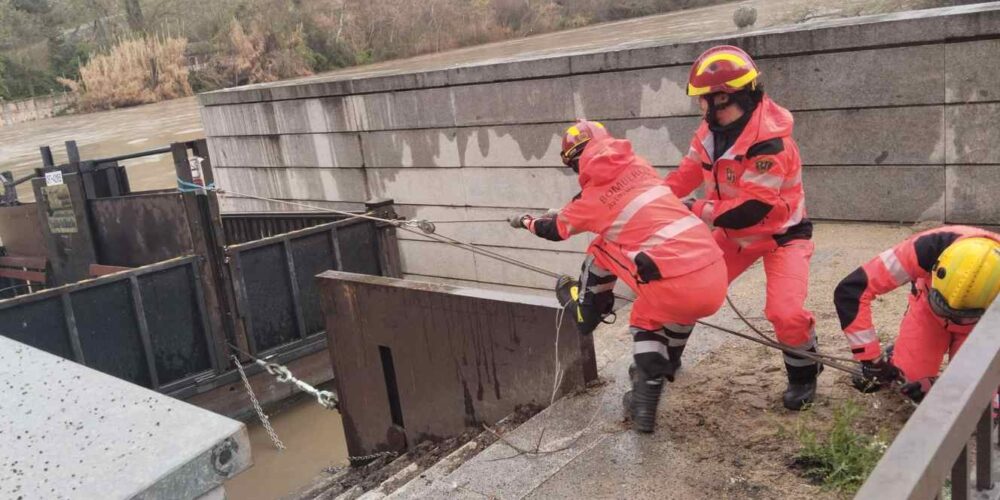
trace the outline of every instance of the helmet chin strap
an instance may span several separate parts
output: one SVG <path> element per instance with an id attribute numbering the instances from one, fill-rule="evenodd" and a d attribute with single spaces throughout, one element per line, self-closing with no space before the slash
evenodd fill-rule
<path id="1" fill-rule="evenodd" d="M 727 132 L 736 129 L 742 129 L 761 100 L 763 96 L 763 92 L 759 90 L 742 89 L 741 91 L 730 94 L 727 102 L 717 106 L 714 99 L 711 94 L 707 100 L 708 106 L 706 114 L 706 120 L 710 129 L 714 132 Z M 726 125 L 722 125 L 718 119 L 717 112 L 734 105 L 739 106 L 743 113 L 740 118 Z"/>

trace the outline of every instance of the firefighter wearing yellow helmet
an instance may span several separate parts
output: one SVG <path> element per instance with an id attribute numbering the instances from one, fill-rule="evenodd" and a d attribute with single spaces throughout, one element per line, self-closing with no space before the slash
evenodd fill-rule
<path id="1" fill-rule="evenodd" d="M 902 379 L 902 392 L 920 402 L 938 375 L 944 355 L 954 356 L 978 321 L 1000 292 L 1000 235 L 981 229 L 964 226 L 945 226 L 920 233 L 885 251 L 847 276 L 835 290 L 835 303 L 840 321 L 855 358 L 861 362 L 864 376 L 856 378 L 854 386 L 863 391 L 874 390 L 887 383 Z M 911 287 L 908 309 L 902 321 L 895 345 L 884 356 L 872 320 L 871 303 L 875 297 L 907 284 Z"/>

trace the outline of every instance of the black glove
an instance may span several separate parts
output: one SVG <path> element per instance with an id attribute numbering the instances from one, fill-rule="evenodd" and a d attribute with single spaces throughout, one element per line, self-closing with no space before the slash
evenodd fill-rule
<path id="1" fill-rule="evenodd" d="M 851 382 L 855 389 L 863 393 L 875 393 L 884 386 L 900 378 L 900 371 L 888 361 L 880 357 L 879 359 L 870 361 L 862 361 L 861 366 L 862 376 L 852 376 Z"/>
<path id="2" fill-rule="evenodd" d="M 916 403 L 920 403 L 926 395 L 936 378 L 926 378 L 904 384 L 900 389 L 900 393 L 908 397 Z"/>
<path id="3" fill-rule="evenodd" d="M 864 378 L 877 381 L 881 383 L 890 383 L 900 378 L 900 371 L 888 361 L 882 358 L 875 360 L 861 362 L 862 374 Z"/>
<path id="4" fill-rule="evenodd" d="M 527 228 L 526 221 L 532 219 L 532 216 L 526 213 L 520 213 L 508 217 L 507 220 L 512 228 Z"/>

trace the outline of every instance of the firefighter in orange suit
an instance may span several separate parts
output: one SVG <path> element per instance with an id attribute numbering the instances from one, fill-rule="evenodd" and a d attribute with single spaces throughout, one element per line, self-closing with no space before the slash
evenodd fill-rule
<path id="1" fill-rule="evenodd" d="M 638 294 L 629 319 L 634 341 L 633 389 L 625 400 L 637 431 L 652 433 L 664 379 L 671 381 L 681 362 L 681 355 L 696 320 L 713 314 L 722 306 L 727 286 L 725 265 L 720 251 L 705 223 L 689 211 L 662 181 L 650 164 L 635 154 L 629 141 L 613 138 L 599 122 L 581 121 L 567 129 L 563 137 L 562 160 L 577 173 L 582 192 L 558 212 L 539 217 L 521 213 L 510 218 L 511 226 L 526 229 L 540 237 L 558 242 L 580 232 L 591 232 L 597 235 L 589 247 L 579 281 L 566 277 L 560 279 L 556 289 L 560 301 L 575 318 L 581 334 L 590 334 L 614 306 L 613 288 L 620 279 Z"/>
<path id="2" fill-rule="evenodd" d="M 773 324 L 778 341 L 790 347 L 816 352 L 816 340 L 813 315 L 804 306 L 807 294 L 810 259 L 813 253 L 812 225 L 806 215 L 798 146 L 792 138 L 793 120 L 791 113 L 770 99 L 757 82 L 760 73 L 753 59 L 741 49 L 731 46 L 717 46 L 704 53 L 691 65 L 687 93 L 698 98 L 704 118 L 677 170 L 668 175 L 666 183 L 677 197 L 685 197 L 704 185 L 705 198 L 686 201 L 695 215 L 714 228 L 713 236 L 724 253 L 730 283 L 755 262 L 762 258 L 767 281 L 765 316 Z M 797 411 L 813 400 L 820 367 L 812 360 L 786 353 L 783 357 L 789 382 L 782 399 L 786 408 Z"/>
<path id="3" fill-rule="evenodd" d="M 919 233 L 880 254 L 845 277 L 835 289 L 834 299 L 840 322 L 854 356 L 862 365 L 863 376 L 854 378 L 854 386 L 865 392 L 876 390 L 882 385 L 899 380 L 903 381 L 902 392 L 916 401 L 921 400 L 937 377 L 945 354 L 954 356 L 986 310 L 1000 292 L 1000 235 L 982 229 L 965 226 L 945 226 Z M 873 322 L 871 304 L 876 297 L 905 285 L 910 285 L 909 307 L 903 317 L 893 349 L 884 356 Z"/>

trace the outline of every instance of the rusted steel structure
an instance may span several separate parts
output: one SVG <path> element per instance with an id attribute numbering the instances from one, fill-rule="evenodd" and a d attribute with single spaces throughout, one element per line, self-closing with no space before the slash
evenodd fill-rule
<path id="1" fill-rule="evenodd" d="M 592 336 L 579 336 L 570 317 L 559 323 L 561 309 L 554 299 L 333 271 L 319 275 L 328 343 L 350 456 L 360 456 L 387 450 L 398 451 L 426 439 L 442 439 L 500 420 L 521 405 L 548 406 L 552 398 L 581 387 L 597 378 Z"/>
<path id="2" fill-rule="evenodd" d="M 143 153 L 173 155 L 180 189 L 132 193 L 125 170 L 118 162 L 141 154 L 94 160 L 81 160 L 74 145 L 68 144 L 70 163 L 56 167 L 43 149 L 43 166 L 31 180 L 38 204 L 0 207 L 0 234 L 9 256 L 0 256 L 0 276 L 15 286 L 0 299 L 0 334 L 133 382 L 230 415 L 248 410 L 244 392 L 230 359 L 232 353 L 249 362 L 245 353 L 287 364 L 302 379 L 316 385 L 332 378 L 315 275 L 329 269 L 400 277 L 394 226 L 359 218 L 307 213 L 261 224 L 261 214 L 220 214 L 216 191 L 200 188 L 191 171 L 195 167 L 203 184 L 212 187 L 214 179 L 205 141 L 192 141 Z M 259 397 L 266 403 L 288 396 L 292 390 L 253 377 L 261 371 L 253 364 L 248 370 Z M 366 211 L 385 218 L 396 218 L 391 201 L 368 204 Z M 57 183 L 45 177 L 59 171 Z"/>

